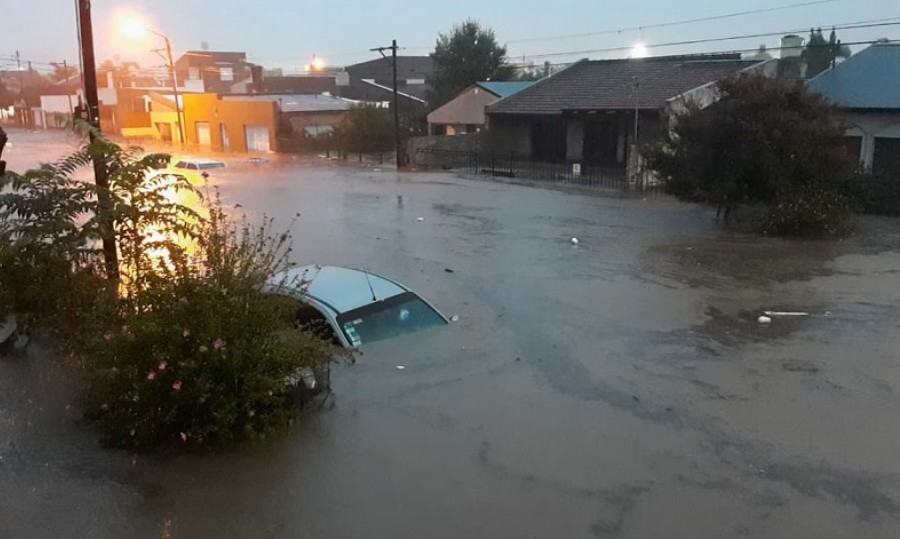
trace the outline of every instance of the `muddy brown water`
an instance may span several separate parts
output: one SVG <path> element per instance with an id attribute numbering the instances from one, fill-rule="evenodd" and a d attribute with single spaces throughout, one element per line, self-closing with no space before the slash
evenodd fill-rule
<path id="1" fill-rule="evenodd" d="M 0 359 L 0 537 L 359 537 L 900 537 L 900 397 L 900 220 L 865 218 L 856 237 L 840 241 L 790 241 L 732 234 L 718 228 L 708 210 L 663 199 L 609 199 L 437 174 L 397 175 L 391 171 L 286 161 L 252 167 L 236 166 L 213 178 L 227 200 L 255 217 L 266 213 L 286 222 L 297 212 L 296 261 L 358 266 L 402 281 L 460 320 L 452 326 L 366 347 L 356 364 L 335 368 L 333 407 L 301 422 L 282 437 L 218 455 L 154 458 L 103 449 L 75 406 L 72 383 L 39 346 L 26 357 Z M 58 135 L 19 136 L 30 149 L 10 157 L 11 166 L 25 165 L 60 148 Z M 810 312 L 808 317 L 778 318 L 763 327 L 755 319 L 764 310 Z"/>

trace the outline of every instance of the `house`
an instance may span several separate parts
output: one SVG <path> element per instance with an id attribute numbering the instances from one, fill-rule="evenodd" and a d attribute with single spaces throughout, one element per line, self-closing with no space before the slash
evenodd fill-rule
<path id="1" fill-rule="evenodd" d="M 485 126 L 485 108 L 491 104 L 515 94 L 534 84 L 530 82 L 479 82 L 464 90 L 449 102 L 431 112 L 427 117 L 429 135 L 451 135 L 481 132 Z"/>
<path id="2" fill-rule="evenodd" d="M 225 99 L 216 93 L 184 94 L 184 119 L 185 137 L 188 143 L 218 151 L 253 152 L 265 152 L 278 151 L 277 135 L 278 117 L 277 101 L 270 99 L 255 99 L 255 96 L 236 96 L 232 99 Z"/>
<path id="3" fill-rule="evenodd" d="M 689 100 L 707 105 L 715 100 L 715 82 L 736 72 L 763 67 L 767 62 L 741 59 L 739 55 L 700 55 L 616 60 L 582 61 L 511 96 L 487 107 L 488 134 L 485 145 L 490 153 L 548 162 L 576 163 L 584 167 L 596 167 L 624 173 L 628 162 L 637 163 L 635 147 L 660 140 L 667 129 L 671 111 Z"/>
<path id="4" fill-rule="evenodd" d="M 237 96 L 222 96 L 223 101 L 230 102 L 270 102 L 276 104 L 280 134 L 287 135 L 295 135 L 301 138 L 312 138 L 331 133 L 351 108 L 352 102 L 328 95 L 284 94 L 257 94 Z"/>
<path id="5" fill-rule="evenodd" d="M 821 94 L 841 108 L 837 118 L 848 126 L 846 146 L 852 154 L 858 156 L 862 170 L 886 173 L 893 177 L 900 178 L 900 44 L 886 43 L 877 43 L 857 53 L 835 67 L 820 74 L 807 83 L 810 89 Z"/>
<path id="6" fill-rule="evenodd" d="M 193 83 L 197 81 L 202 81 L 203 91 L 222 94 L 230 93 L 235 85 L 248 84 L 252 79 L 251 69 L 254 64 L 248 63 L 245 52 L 231 52 L 203 50 L 199 51 L 188 51 L 175 61 L 175 67 L 176 77 L 180 84 Z"/>

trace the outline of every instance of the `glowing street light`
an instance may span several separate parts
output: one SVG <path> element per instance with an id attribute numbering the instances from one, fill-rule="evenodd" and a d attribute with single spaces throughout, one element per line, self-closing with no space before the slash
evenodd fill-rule
<path id="1" fill-rule="evenodd" d="M 648 54 L 648 50 L 646 46 L 642 43 L 638 43 L 633 46 L 631 53 L 631 57 L 636 59 L 645 58 Z"/>
<path id="2" fill-rule="evenodd" d="M 165 45 L 166 60 L 169 70 L 172 82 L 172 89 L 175 101 L 177 125 L 181 144 L 185 143 L 185 137 L 182 108 L 179 101 L 179 95 L 177 87 L 176 74 L 172 53 L 171 44 L 169 38 L 165 35 L 148 28 L 139 20 L 132 18 L 123 21 L 120 26 L 120 32 L 123 37 L 132 41 L 141 41 L 148 32 L 164 39 Z"/>

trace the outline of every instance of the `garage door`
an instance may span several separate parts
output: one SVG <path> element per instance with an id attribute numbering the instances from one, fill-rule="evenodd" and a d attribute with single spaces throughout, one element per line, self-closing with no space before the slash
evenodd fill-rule
<path id="1" fill-rule="evenodd" d="M 198 144 L 206 146 L 211 146 L 210 125 L 208 122 L 196 122 L 196 128 L 197 138 Z"/>
<path id="2" fill-rule="evenodd" d="M 245 129 L 247 151 L 269 152 L 270 150 L 269 131 L 267 127 L 263 126 L 246 126 Z"/>
<path id="3" fill-rule="evenodd" d="M 887 176 L 900 179 L 900 138 L 895 138 L 875 137 L 874 171 L 887 175 Z"/>

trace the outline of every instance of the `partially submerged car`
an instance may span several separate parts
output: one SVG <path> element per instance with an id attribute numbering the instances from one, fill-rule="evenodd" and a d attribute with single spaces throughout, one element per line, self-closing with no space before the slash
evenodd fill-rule
<path id="1" fill-rule="evenodd" d="M 297 315 L 297 325 L 325 331 L 319 334 L 348 349 L 357 348 L 362 345 L 434 327 L 448 324 L 449 320 L 432 305 L 414 292 L 399 283 L 366 271 L 336 266 L 303 266 L 280 272 L 268 280 L 265 292 L 297 299 L 301 302 Z"/>
<path id="2" fill-rule="evenodd" d="M 184 170 L 201 171 L 206 171 L 226 168 L 226 165 L 223 161 L 207 159 L 182 159 L 175 162 L 172 168 Z"/>

